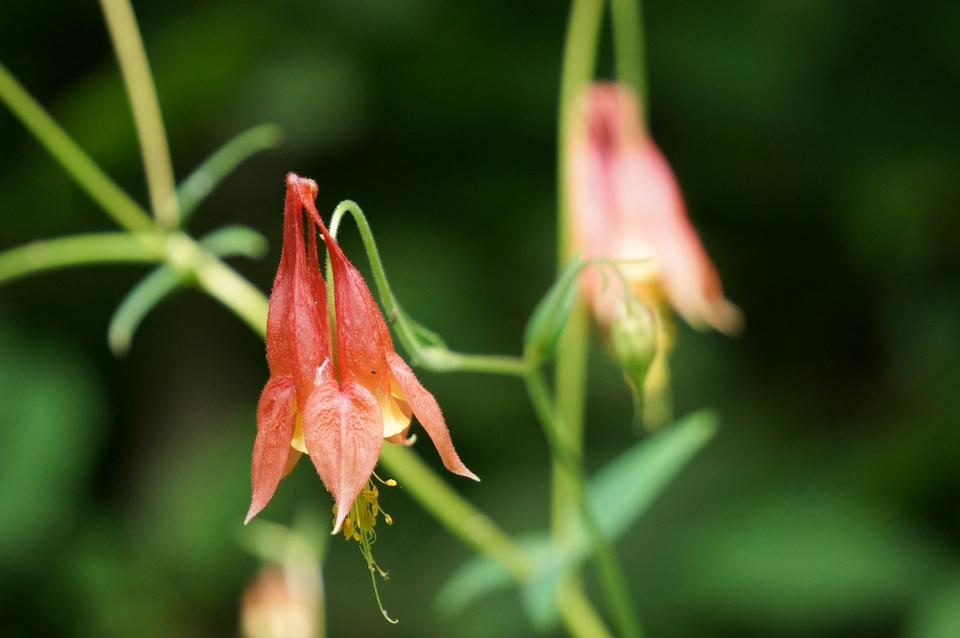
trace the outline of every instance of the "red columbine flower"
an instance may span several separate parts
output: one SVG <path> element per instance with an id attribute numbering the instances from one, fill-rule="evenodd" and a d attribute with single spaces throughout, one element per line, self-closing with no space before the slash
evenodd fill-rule
<path id="1" fill-rule="evenodd" d="M 267 504 L 281 478 L 303 452 L 307 452 L 336 503 L 335 532 L 339 530 L 359 493 L 371 493 L 370 502 L 376 516 L 376 488 L 366 490 L 384 438 L 402 443 L 413 415 L 420 421 L 450 472 L 478 480 L 457 455 L 438 404 L 394 350 L 387 326 L 365 282 L 328 232 L 314 205 L 317 188 L 313 181 L 290 174 L 287 179 L 284 248 L 271 296 L 267 330 L 268 358 L 271 374 L 258 408 L 258 432 L 253 455 L 253 497 L 247 521 Z M 330 257 L 333 274 L 336 327 L 336 362 L 331 355 L 326 308 L 326 290 L 317 262 L 314 222 L 319 226 Z M 303 246 L 302 207 L 309 213 L 307 250 Z"/>
<path id="2" fill-rule="evenodd" d="M 739 310 L 724 298 L 719 278 L 688 218 L 680 189 L 667 161 L 641 126 L 636 98 L 628 88 L 612 83 L 599 83 L 588 89 L 579 104 L 579 119 L 573 131 L 568 167 L 569 171 L 568 191 L 574 242 L 583 257 L 650 261 L 620 266 L 635 296 L 656 308 L 663 294 L 684 319 L 696 327 L 707 325 L 726 333 L 736 331 L 740 321 Z M 623 289 L 613 280 L 606 286 L 604 273 L 592 268 L 584 275 L 584 288 L 595 315 L 602 325 L 609 326 L 623 297 Z"/>

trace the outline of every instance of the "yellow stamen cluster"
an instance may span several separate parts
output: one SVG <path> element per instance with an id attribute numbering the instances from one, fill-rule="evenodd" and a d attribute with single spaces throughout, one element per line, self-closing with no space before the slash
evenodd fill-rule
<path id="1" fill-rule="evenodd" d="M 343 522 L 342 531 L 345 539 L 361 542 L 365 539 L 372 543 L 376 538 L 375 527 L 379 516 L 382 512 L 385 523 L 392 526 L 393 518 L 379 507 L 379 490 L 372 482 L 368 482 L 367 488 L 361 491 L 357 497 L 349 514 Z M 396 481 L 390 480 L 395 485 Z"/>
<path id="2" fill-rule="evenodd" d="M 361 491 L 355 500 L 350 512 L 343 522 L 342 529 L 345 539 L 359 542 L 361 552 L 369 568 L 374 593 L 379 609 L 386 620 L 392 623 L 397 623 L 387 613 L 381 602 L 376 580 L 376 573 L 383 579 L 388 579 L 388 573 L 377 564 L 372 553 L 372 546 L 376 540 L 375 529 L 378 517 L 382 513 L 386 525 L 393 525 L 393 518 L 379 506 L 379 491 L 377 487 L 372 481 L 368 481 L 367 488 Z M 396 486 L 397 482 L 393 479 L 384 480 L 374 472 L 372 476 L 383 485 L 390 487 Z M 337 513 L 335 505 L 333 512 Z"/>

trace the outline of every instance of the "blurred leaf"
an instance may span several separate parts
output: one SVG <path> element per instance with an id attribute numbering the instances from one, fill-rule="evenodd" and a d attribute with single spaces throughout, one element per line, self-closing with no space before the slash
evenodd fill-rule
<path id="1" fill-rule="evenodd" d="M 638 443 L 597 472 L 588 482 L 588 492 L 601 529 L 608 538 L 617 539 L 638 520 L 681 470 L 710 440 L 716 432 L 717 418 L 711 411 L 699 411 L 662 430 L 655 435 Z M 520 543 L 534 558 L 537 568 L 531 580 L 523 585 L 523 597 L 532 623 L 539 629 L 548 629 L 555 620 L 554 592 L 560 578 L 570 569 L 589 557 L 590 543 L 577 517 L 568 523 L 580 529 L 571 552 L 565 556 L 550 544 L 545 533 L 529 535 Z M 510 584 L 513 580 L 506 571 L 486 557 L 478 556 L 468 561 L 454 572 L 437 596 L 437 610 L 446 615 L 456 614 L 480 597 Z"/>
<path id="2" fill-rule="evenodd" d="M 216 151 L 190 174 L 178 187 L 177 194 L 181 209 L 181 226 L 185 226 L 190 216 L 196 208 L 216 187 L 219 183 L 244 161 L 256 153 L 278 146 L 283 141 L 283 132 L 279 126 L 272 124 L 264 124 L 250 129 L 234 137 Z"/>
<path id="3" fill-rule="evenodd" d="M 131 531 L 138 545 L 165 577 L 179 587 L 194 607 L 214 604 L 224 595 L 218 584 L 221 580 L 238 581 L 245 567 L 239 547 L 230 541 L 242 528 L 243 514 L 249 495 L 249 453 L 252 406 L 244 406 L 237 417 L 222 415 L 215 417 L 195 415 L 186 427 L 150 435 L 164 442 L 164 449 L 142 468 L 144 474 L 137 488 L 138 493 Z"/>
<path id="4" fill-rule="evenodd" d="M 632 447 L 602 468 L 589 480 L 588 489 L 592 505 L 602 531 L 608 538 L 617 539 L 636 522 L 677 475 L 712 438 L 717 433 L 718 417 L 710 410 L 701 410 L 685 417 Z M 590 546 L 583 532 L 579 537 L 583 553 Z"/>
<path id="5" fill-rule="evenodd" d="M 0 527 L 0 564 L 29 562 L 48 558 L 47 552 L 57 538 L 65 536 L 71 528 L 71 522 L 83 501 L 84 489 L 103 432 L 101 394 L 95 375 L 84 360 L 62 344 L 21 333 L 5 322 L 0 321 L 0 403 L 3 407 L 0 431 Z"/>
<path id="6" fill-rule="evenodd" d="M 573 309 L 577 293 L 577 277 L 586 264 L 582 259 L 574 258 L 564 268 L 555 282 L 535 308 L 526 326 L 524 337 L 525 352 L 536 361 L 545 361 L 551 356 Z"/>
<path id="7" fill-rule="evenodd" d="M 184 634 L 183 620 L 180 607 L 182 600 L 177 592 L 164 582 L 162 574 L 151 567 L 141 546 L 133 552 L 112 519 L 88 521 L 73 543 L 73 549 L 63 567 L 69 599 L 75 602 L 77 612 L 64 621 L 62 629 L 65 635 L 94 638 L 123 638 L 129 636 L 156 638 Z M 63 603 L 63 597 L 52 594 L 49 600 L 49 606 L 59 608 Z"/>
<path id="8" fill-rule="evenodd" d="M 905 634 L 907 638 L 955 638 L 960 635 L 960 579 L 955 578 L 935 588 L 921 599 L 908 623 Z"/>
<path id="9" fill-rule="evenodd" d="M 750 624 L 763 632 L 780 631 L 789 626 L 794 634 L 804 635 L 878 615 L 898 614 L 916 593 L 916 583 L 927 582 L 945 560 L 923 535 L 890 512 L 870 505 L 860 495 L 826 487 L 817 491 L 802 492 L 774 489 L 765 494 L 745 494 L 741 505 L 724 507 L 713 520 L 700 521 L 696 532 L 677 550 L 673 570 L 685 575 L 679 589 L 683 592 L 686 608 L 697 606 L 729 621 Z"/>

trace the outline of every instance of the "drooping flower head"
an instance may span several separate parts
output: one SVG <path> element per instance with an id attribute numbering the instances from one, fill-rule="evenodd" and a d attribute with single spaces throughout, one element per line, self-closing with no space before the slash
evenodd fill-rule
<path id="1" fill-rule="evenodd" d="M 581 285 L 594 316 L 624 372 L 648 426 L 658 426 L 670 419 L 668 355 L 673 345 L 671 323 L 667 318 L 668 303 L 694 328 L 711 327 L 727 334 L 738 332 L 742 322 L 740 310 L 724 297 L 720 279 L 689 219 L 679 185 L 667 161 L 642 126 L 637 98 L 628 87 L 611 83 L 598 83 L 588 88 L 578 101 L 567 154 L 567 188 L 573 249 L 586 259 L 617 260 L 622 280 L 597 267 L 584 271 Z"/>
<path id="2" fill-rule="evenodd" d="M 621 269 L 634 294 L 643 301 L 655 306 L 664 297 L 688 323 L 699 328 L 709 326 L 726 333 L 736 332 L 740 323 L 739 310 L 724 297 L 719 277 L 688 218 L 681 191 L 668 163 L 641 125 L 637 101 L 631 89 L 614 83 L 599 83 L 592 86 L 581 96 L 568 159 L 568 192 L 574 243 L 584 258 L 603 258 L 644 262 L 621 265 Z M 616 280 L 605 286 L 604 275 L 594 269 L 584 275 L 584 288 L 594 314 L 601 325 L 610 326 L 624 292 Z"/>
<path id="3" fill-rule="evenodd" d="M 477 480 L 457 455 L 438 404 L 394 350 L 387 325 L 359 271 L 350 263 L 324 224 L 313 202 L 318 189 L 314 181 L 291 174 L 287 179 L 283 252 L 270 302 L 268 325 L 268 360 L 271 376 L 261 397 L 253 459 L 253 497 L 247 521 L 266 505 L 280 480 L 302 451 L 307 453 L 336 503 L 335 533 L 349 517 L 358 495 L 371 495 L 363 506 L 377 514 L 376 489 L 368 488 L 384 439 L 402 443 L 414 415 L 435 444 L 447 470 Z M 331 349 L 326 307 L 327 291 L 317 263 L 315 224 L 319 227 L 330 258 L 334 285 L 335 355 Z M 303 208 L 308 213 L 306 248 L 303 236 Z M 362 518 L 360 509 L 353 518 Z"/>

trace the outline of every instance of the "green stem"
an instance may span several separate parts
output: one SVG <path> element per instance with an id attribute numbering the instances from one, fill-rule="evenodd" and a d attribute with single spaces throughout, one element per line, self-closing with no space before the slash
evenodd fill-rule
<path id="1" fill-rule="evenodd" d="M 616 70 L 619 81 L 634 89 L 641 111 L 640 116 L 642 121 L 646 119 L 647 83 L 645 71 L 645 54 L 644 49 L 641 0 L 611 0 L 612 21 L 615 47 Z"/>
<path id="2" fill-rule="evenodd" d="M 576 100 L 584 87 L 590 82 L 594 72 L 598 39 L 603 9 L 603 0 L 573 0 L 569 18 L 564 48 L 561 77 L 558 129 L 558 265 L 561 270 L 571 256 L 567 207 L 567 155 L 569 147 L 568 137 Z"/>
<path id="3" fill-rule="evenodd" d="M 113 352 L 118 355 L 125 354 L 129 349 L 135 332 L 150 311 L 163 300 L 178 290 L 191 279 L 192 273 L 185 272 L 167 263 L 159 266 L 133 287 L 117 308 L 108 326 L 108 342 Z M 249 228 L 234 226 L 215 230 L 198 242 L 206 250 L 219 257 L 226 257 L 238 255 L 256 258 L 262 256 L 266 250 L 266 240 L 258 233 Z"/>
<path id="4" fill-rule="evenodd" d="M 563 621 L 574 636 L 582 636 L 592 638 L 611 638 L 611 634 L 601 618 L 597 614 L 584 592 L 581 579 L 567 577 L 558 585 L 557 602 L 559 612 Z"/>
<path id="5" fill-rule="evenodd" d="M 120 225 L 129 230 L 149 230 L 153 224 L 142 207 L 114 183 L 9 72 L 6 67 L 0 64 L 0 98 L 21 122 L 87 194 Z"/>
<path id="6" fill-rule="evenodd" d="M 120 66 L 129 99 L 139 141 L 153 213 L 159 225 L 169 229 L 175 228 L 179 222 L 179 211 L 171 159 L 157 94 L 141 35 L 130 2 L 126 0 L 101 0 L 101 5 Z"/>
<path id="7" fill-rule="evenodd" d="M 526 362 L 519 357 L 504 355 L 480 355 L 460 353 L 444 348 L 422 346 L 413 323 L 399 305 L 391 289 L 369 222 L 358 204 L 350 200 L 344 200 L 335 209 L 330 222 L 330 232 L 335 238 L 344 215 L 350 212 L 357 227 L 369 261 L 375 285 L 386 315 L 392 322 L 397 337 L 407 351 L 417 362 L 434 371 L 441 372 L 458 371 L 523 376 L 528 368 Z"/>
<path id="8" fill-rule="evenodd" d="M 62 238 L 35 241 L 0 253 L 0 284 L 34 273 L 67 267 L 112 262 L 158 262 L 165 258 L 165 244 L 163 235 L 148 232 L 144 233 L 111 232 L 80 235 Z"/>
<path id="9" fill-rule="evenodd" d="M 531 576 L 534 568 L 533 561 L 509 536 L 438 477 L 427 465 L 408 449 L 400 446 L 385 444 L 381 450 L 380 462 L 399 479 L 400 484 L 430 513 L 451 532 L 477 551 L 493 559 L 519 581 L 525 580 Z"/>
<path id="10" fill-rule="evenodd" d="M 185 234 L 177 233 L 170 236 L 167 242 L 168 262 L 179 270 L 192 273 L 200 288 L 222 303 L 236 314 L 261 337 L 265 337 L 268 302 L 266 296 L 246 279 L 221 260 L 206 250 L 197 242 Z"/>
<path id="11" fill-rule="evenodd" d="M 585 529 L 591 542 L 598 573 L 612 614 L 622 638 L 639 638 L 641 634 L 639 623 L 634 615 L 626 582 L 611 546 L 604 536 L 589 502 L 586 490 L 586 481 L 578 453 L 570 449 L 560 436 L 564 429 L 556 413 L 542 373 L 538 370 L 532 370 L 525 378 L 529 394 L 555 460 L 561 467 L 574 491 L 571 495 L 577 506 Z"/>
<path id="12" fill-rule="evenodd" d="M 576 100 L 593 77 L 603 6 L 603 0 L 574 0 L 571 6 L 564 49 L 559 102 L 557 163 L 557 248 L 558 272 L 562 272 L 575 251 L 571 241 L 567 192 L 567 171 L 570 147 L 569 138 Z M 555 434 L 570 453 L 579 459 L 582 449 L 584 404 L 588 347 L 588 319 L 582 302 L 578 301 L 558 344 L 556 355 L 556 376 L 557 408 L 561 424 Z M 571 546 L 575 541 L 575 533 L 567 524 L 578 510 L 575 495 L 577 487 L 555 458 L 552 468 L 551 528 L 553 541 L 562 548 Z M 579 575 L 570 575 L 570 581 L 578 581 Z"/>

